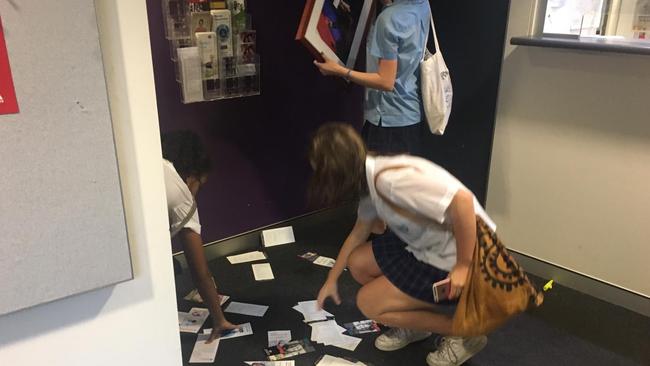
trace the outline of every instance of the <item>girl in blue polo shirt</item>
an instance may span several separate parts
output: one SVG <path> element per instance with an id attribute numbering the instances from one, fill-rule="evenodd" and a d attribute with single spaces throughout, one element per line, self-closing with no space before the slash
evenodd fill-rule
<path id="1" fill-rule="evenodd" d="M 365 121 L 362 136 L 369 150 L 381 153 L 408 153 L 423 156 L 423 138 L 428 132 L 424 118 L 420 88 L 420 72 L 419 67 L 429 27 L 430 9 L 428 0 L 378 0 L 386 6 L 378 16 L 368 35 L 367 48 L 367 72 L 362 72 L 349 69 L 332 60 L 325 58 L 324 62 L 314 62 L 323 75 L 332 75 L 341 77 L 367 88 L 364 112 Z"/>

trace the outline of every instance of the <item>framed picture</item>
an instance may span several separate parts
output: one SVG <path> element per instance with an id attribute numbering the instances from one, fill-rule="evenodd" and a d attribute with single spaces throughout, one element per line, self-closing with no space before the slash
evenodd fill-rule
<path id="1" fill-rule="evenodd" d="M 545 18 L 543 28 L 543 34 L 548 35 L 563 36 L 569 38 L 577 38 L 581 36 L 591 36 L 604 34 L 603 29 L 606 23 L 606 11 L 609 0 L 546 0 Z"/>
<path id="2" fill-rule="evenodd" d="M 375 0 L 307 0 L 303 14 L 296 37 L 319 61 L 323 61 L 321 54 L 322 52 L 327 58 L 332 59 L 349 68 L 354 67 L 368 24 Z"/>

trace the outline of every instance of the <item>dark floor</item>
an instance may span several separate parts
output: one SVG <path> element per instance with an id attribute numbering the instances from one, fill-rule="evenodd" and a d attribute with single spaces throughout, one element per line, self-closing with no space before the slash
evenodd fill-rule
<path id="1" fill-rule="evenodd" d="M 489 336 L 488 346 L 465 365 L 650 365 L 650 319 L 561 286 L 557 285 L 546 294 L 545 303 L 540 309 L 520 316 Z M 232 265 L 224 258 L 215 258 L 210 264 L 221 292 L 231 296 L 232 300 L 271 306 L 264 317 L 258 318 L 227 313 L 228 319 L 234 323 L 251 322 L 255 335 L 246 337 L 225 340 L 220 344 L 215 365 L 243 365 L 243 361 L 263 360 L 268 331 L 290 329 L 294 338 L 310 338 L 310 327 L 302 322 L 302 316 L 292 308 L 298 301 L 313 300 L 329 270 L 300 259 L 296 256 L 310 250 L 334 258 L 350 226 L 350 217 L 335 216 L 327 219 L 325 223 L 309 223 L 309 218 L 294 225 L 297 243 L 270 248 L 267 252 L 275 277 L 274 281 L 256 282 L 253 277 L 250 263 Z M 425 357 L 434 347 L 432 338 L 396 352 L 386 353 L 373 348 L 375 334 L 366 335 L 355 352 L 316 344 L 316 352 L 294 358 L 297 366 L 310 365 L 322 354 L 350 357 L 379 366 L 384 365 L 426 365 Z M 327 305 L 327 310 L 334 314 L 339 324 L 364 319 L 354 304 L 357 285 L 346 272 L 340 280 L 339 289 L 344 302 L 341 306 Z M 181 299 L 192 287 L 187 274 L 177 276 L 177 290 L 179 297 L 179 311 L 186 311 L 197 305 Z M 188 361 L 196 338 L 194 334 L 181 333 L 181 337 L 184 363 Z"/>

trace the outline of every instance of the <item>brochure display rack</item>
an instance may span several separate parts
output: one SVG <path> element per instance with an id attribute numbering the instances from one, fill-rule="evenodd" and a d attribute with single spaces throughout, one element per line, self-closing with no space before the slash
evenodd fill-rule
<path id="1" fill-rule="evenodd" d="M 162 0 L 166 37 L 169 41 L 171 57 L 175 64 L 176 79 L 180 85 L 183 103 L 190 103 L 256 95 L 260 95 L 260 65 L 259 56 L 256 51 L 256 34 L 251 25 L 251 17 L 247 14 L 245 0 Z"/>

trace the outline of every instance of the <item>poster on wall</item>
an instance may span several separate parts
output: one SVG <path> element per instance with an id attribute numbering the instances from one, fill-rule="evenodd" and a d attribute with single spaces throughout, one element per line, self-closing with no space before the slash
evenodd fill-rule
<path id="1" fill-rule="evenodd" d="M 14 114 L 19 112 L 18 104 L 15 92 L 9 61 L 2 22 L 0 18 L 0 115 L 5 114 Z"/>
<path id="2" fill-rule="evenodd" d="M 367 29 L 367 25 L 375 0 L 307 0 L 296 37 L 319 61 L 323 61 L 321 53 L 328 58 L 336 61 L 349 68 L 354 68 L 361 44 Z"/>

